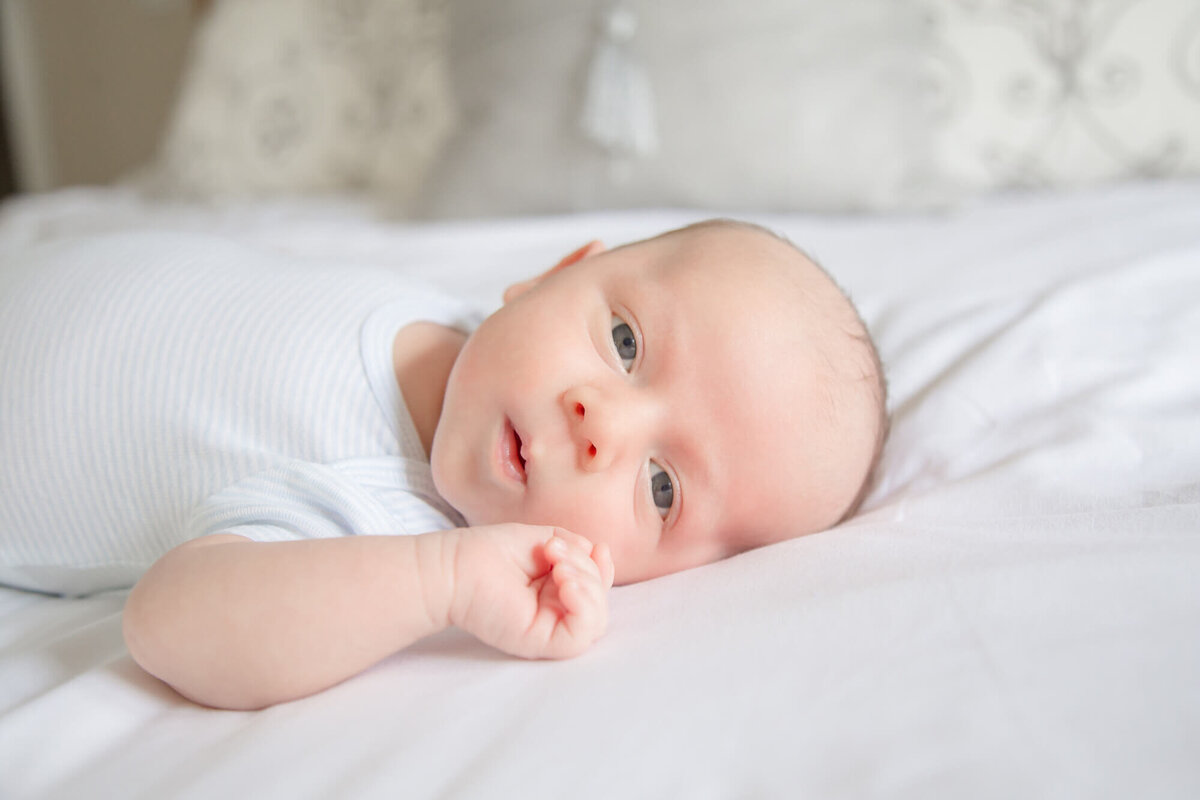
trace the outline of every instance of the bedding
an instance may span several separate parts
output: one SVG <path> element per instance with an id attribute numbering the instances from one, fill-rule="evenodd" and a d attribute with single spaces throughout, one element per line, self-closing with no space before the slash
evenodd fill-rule
<path id="1" fill-rule="evenodd" d="M 567 662 L 526 662 L 503 657 L 455 630 L 430 638 L 323 694 L 258 712 L 214 711 L 189 704 L 132 664 L 120 637 L 121 591 L 73 600 L 0 589 L 0 798 L 396 797 L 991 797 L 1187 798 L 1200 796 L 1200 377 L 1200 183 L 1119 184 L 1075 194 L 995 197 L 953 214 L 876 217 L 754 215 L 807 249 L 847 287 L 872 327 L 890 377 L 893 429 L 878 481 L 858 516 L 836 529 L 753 551 L 715 565 L 612 591 L 610 631 L 589 653 Z M 0 249 L 91 232 L 138 229 L 212 231 L 305 258 L 371 259 L 491 306 L 503 288 L 594 237 L 617 243 L 700 219 L 704 212 L 667 209 L 420 224 L 386 221 L 357 200 L 330 199 L 209 206 L 149 202 L 130 189 L 95 189 L 28 197 L 0 208 Z"/>

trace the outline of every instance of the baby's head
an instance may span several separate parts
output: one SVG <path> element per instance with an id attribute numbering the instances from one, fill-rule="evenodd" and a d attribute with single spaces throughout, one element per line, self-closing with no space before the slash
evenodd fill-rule
<path id="1" fill-rule="evenodd" d="M 512 521 L 562 526 L 611 547 L 619 584 L 642 580 L 720 559 L 746 549 L 829 528 L 853 512 L 862 497 L 885 437 L 884 381 L 876 352 L 854 307 L 828 276 L 796 247 L 761 228 L 739 222 L 709 221 L 610 250 L 595 242 L 568 256 L 546 274 L 509 288 L 502 308 L 486 319 L 465 344 L 451 373 L 430 456 L 435 485 L 472 525 Z"/>

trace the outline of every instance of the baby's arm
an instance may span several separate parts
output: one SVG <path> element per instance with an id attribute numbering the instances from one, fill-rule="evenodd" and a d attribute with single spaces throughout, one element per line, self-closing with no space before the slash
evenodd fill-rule
<path id="1" fill-rule="evenodd" d="M 351 536 L 343 538 L 261 543 L 231 534 L 208 536 L 179 546 L 158 560 L 132 590 L 124 614 L 125 639 L 138 664 L 196 702 L 226 708 L 257 708 L 307 695 L 342 681 L 428 634 L 456 625 L 506 652 L 530 658 L 564 658 L 583 652 L 603 631 L 607 622 L 607 592 L 614 574 L 608 550 L 562 529 L 515 524 L 451 530 L 416 536 Z"/>

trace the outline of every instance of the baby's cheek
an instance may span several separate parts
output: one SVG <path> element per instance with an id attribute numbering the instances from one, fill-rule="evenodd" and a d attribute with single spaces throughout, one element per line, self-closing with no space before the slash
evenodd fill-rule
<path id="1" fill-rule="evenodd" d="M 482 525 L 513 520 L 510 515 L 503 514 L 497 503 L 488 501 L 484 496 L 486 487 L 473 485 L 472 477 L 467 470 L 468 466 L 463 459 L 458 459 L 453 452 L 439 453 L 435 442 L 430 464 L 434 486 L 440 496 L 462 515 L 468 525 Z"/>
<path id="2" fill-rule="evenodd" d="M 601 496 L 579 497 L 575 503 L 557 504 L 552 508 L 539 509 L 539 524 L 549 524 L 563 527 L 588 539 L 594 544 L 604 543 L 608 545 L 615 559 L 628 559 L 636 549 L 639 534 L 632 513 L 626 509 L 624 514 L 615 501 L 604 502 Z"/>

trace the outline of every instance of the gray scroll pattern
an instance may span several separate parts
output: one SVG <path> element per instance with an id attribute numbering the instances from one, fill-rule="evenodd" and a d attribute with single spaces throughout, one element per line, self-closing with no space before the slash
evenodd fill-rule
<path id="1" fill-rule="evenodd" d="M 1179 84 L 1169 89 L 1200 106 L 1200 6 L 1186 0 L 930 0 L 923 5 L 933 44 L 925 75 L 927 108 L 937 126 L 949 127 L 976 103 L 989 103 L 1013 125 L 973 134 L 973 155 L 995 186 L 1052 186 L 1066 182 L 1058 159 L 1066 146 L 1083 146 L 1103 156 L 1106 178 L 1144 178 L 1180 174 L 1196 160 L 1200 146 L 1200 130 L 1181 125 L 1140 124 L 1134 136 L 1129 125 L 1115 122 L 1120 112 L 1157 97 L 1164 75 Z M 976 80 L 979 69 L 995 69 L 995 63 L 984 65 L 978 60 L 995 57 L 995 53 L 979 54 L 955 41 L 954 24 L 963 24 L 1004 37 L 1023 56 L 1004 63 L 1004 79 L 982 85 Z M 1191 12 L 1170 41 L 1137 41 L 1132 48 L 1130 35 L 1117 40 L 1134 13 L 1177 13 L 1191 6 Z M 1158 68 L 1168 59 L 1174 69 Z"/>

